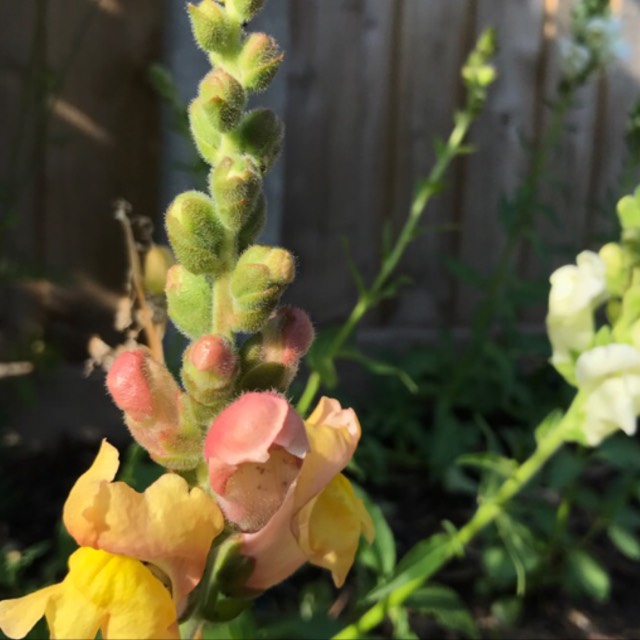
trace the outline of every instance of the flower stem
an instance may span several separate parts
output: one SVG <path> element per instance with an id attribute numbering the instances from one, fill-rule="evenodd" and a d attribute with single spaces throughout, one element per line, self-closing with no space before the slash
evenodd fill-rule
<path id="1" fill-rule="evenodd" d="M 420 587 L 424 582 L 462 549 L 483 529 L 499 516 L 507 502 L 518 493 L 557 451 L 561 447 L 572 424 L 573 411 L 570 409 L 561 421 L 541 438 L 534 453 L 516 469 L 514 473 L 501 485 L 496 494 L 481 504 L 471 519 L 450 538 L 442 555 L 424 572 L 418 577 L 409 580 L 394 590 L 364 613 L 356 622 L 346 627 L 334 636 L 334 640 L 341 639 L 359 638 L 384 620 L 389 610 L 400 605 Z M 571 406 L 577 408 L 577 402 Z"/>
<path id="2" fill-rule="evenodd" d="M 429 175 L 419 186 L 410 209 L 409 214 L 392 250 L 385 258 L 377 275 L 370 289 L 361 293 L 356 304 L 338 333 L 323 354 L 323 358 L 328 361 L 335 359 L 343 345 L 355 330 L 362 317 L 384 297 L 383 291 L 411 241 L 415 238 L 417 226 L 431 198 L 439 192 L 441 182 L 447 169 L 454 158 L 465 153 L 462 142 L 475 118 L 476 112 L 470 105 L 467 109 L 457 114 L 454 127 L 446 143 L 439 153 L 437 161 Z M 304 390 L 297 405 L 298 411 L 303 415 L 307 413 L 320 388 L 322 380 L 318 372 L 314 370 L 309 377 Z"/>

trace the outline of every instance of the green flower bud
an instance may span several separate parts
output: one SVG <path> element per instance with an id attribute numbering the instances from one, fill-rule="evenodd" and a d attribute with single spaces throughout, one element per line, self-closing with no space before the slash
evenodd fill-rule
<path id="1" fill-rule="evenodd" d="M 261 91 L 266 89 L 275 75 L 284 57 L 284 53 L 280 53 L 276 42 L 273 38 L 263 33 L 252 33 L 245 41 L 238 59 L 238 65 L 241 74 L 243 87 L 249 91 Z"/>
<path id="2" fill-rule="evenodd" d="M 188 4 L 188 10 L 191 21 L 194 37 L 200 47 L 206 52 L 226 53 L 233 47 L 234 40 L 237 36 L 237 30 L 234 25 L 228 18 L 223 8 L 214 0 L 202 0 L 199 5 Z"/>
<path id="3" fill-rule="evenodd" d="M 180 331 L 192 339 L 198 338 L 209 331 L 212 323 L 212 302 L 211 285 L 206 276 L 193 274 L 181 265 L 175 265 L 168 270 L 165 290 L 167 298 L 169 316 Z"/>
<path id="4" fill-rule="evenodd" d="M 241 22 L 246 22 L 254 18 L 257 13 L 262 9 L 265 0 L 226 0 L 226 6 L 228 14 L 232 17 Z"/>
<path id="5" fill-rule="evenodd" d="M 210 178 L 210 189 L 216 201 L 217 217 L 224 226 L 231 231 L 237 232 L 242 228 L 256 208 L 258 198 L 261 192 L 262 182 L 261 176 L 253 161 L 247 156 L 235 158 L 226 157 L 212 170 Z"/>
<path id="6" fill-rule="evenodd" d="M 175 259 L 171 251 L 167 246 L 153 244 L 144 257 L 144 287 L 146 292 L 152 295 L 159 295 L 164 292 L 168 269 L 175 263 Z"/>
<path id="7" fill-rule="evenodd" d="M 206 75 L 199 87 L 200 97 L 202 101 L 201 106 L 202 111 L 209 120 L 212 127 L 222 132 L 230 131 L 238 124 L 246 102 L 246 95 L 241 85 L 236 79 L 221 68 L 218 68 Z"/>
<path id="8" fill-rule="evenodd" d="M 222 258 L 227 238 L 224 230 L 219 223 L 212 200 L 204 194 L 194 191 L 190 191 L 178 195 L 168 209 L 166 216 L 166 223 L 168 235 L 175 254 L 180 262 L 192 273 L 215 273 L 223 267 Z"/>
<path id="9" fill-rule="evenodd" d="M 227 400 L 233 389 L 233 383 L 237 374 L 237 356 L 231 344 L 222 337 L 215 335 L 205 335 L 189 346 L 184 355 L 181 375 L 184 386 L 197 402 L 207 406 L 216 406 L 222 401 Z"/>
<path id="10" fill-rule="evenodd" d="M 281 150 L 284 130 L 283 124 L 273 111 L 261 108 L 252 111 L 243 118 L 233 135 L 241 151 L 251 156 L 259 167 L 263 174 L 269 170 L 277 158 Z"/>
<path id="11" fill-rule="evenodd" d="M 210 115 L 210 108 L 208 108 L 206 99 L 201 96 L 197 96 L 191 103 L 188 110 L 191 133 L 197 149 L 201 156 L 208 164 L 212 165 L 216 163 L 218 156 L 221 139 L 220 133 Z"/>
<path id="12" fill-rule="evenodd" d="M 255 245 L 248 248 L 241 256 L 231 276 L 230 287 L 233 298 L 234 316 L 232 326 L 235 331 L 255 332 L 260 329 L 276 306 L 285 287 L 294 279 L 295 267 L 293 256 L 284 249 Z"/>
<path id="13" fill-rule="evenodd" d="M 260 193 L 253 210 L 245 222 L 238 234 L 237 241 L 238 252 L 242 253 L 246 248 L 253 244 L 265 225 L 267 213 L 267 208 L 266 199 L 263 193 Z"/>

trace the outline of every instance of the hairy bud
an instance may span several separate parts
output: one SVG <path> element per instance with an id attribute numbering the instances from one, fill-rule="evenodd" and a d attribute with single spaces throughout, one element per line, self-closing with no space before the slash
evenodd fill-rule
<path id="1" fill-rule="evenodd" d="M 122 352 L 116 359 L 107 376 L 107 387 L 116 405 L 124 412 L 126 424 L 135 440 L 148 451 L 152 458 L 161 465 L 174 469 L 188 469 L 196 466 L 199 458 L 199 448 L 201 437 L 199 432 L 182 429 L 179 421 L 178 402 L 180 391 L 176 382 L 164 365 L 154 360 L 147 349 Z"/>
<path id="2" fill-rule="evenodd" d="M 247 155 L 234 160 L 230 157 L 226 157 L 211 171 L 210 187 L 216 201 L 216 211 L 219 221 L 230 231 L 238 232 L 242 227 L 255 209 L 262 185 L 262 180 L 259 172 L 252 160 Z"/>
<path id="3" fill-rule="evenodd" d="M 253 332 L 259 330 L 276 306 L 285 287 L 294 280 L 295 264 L 292 254 L 283 249 L 257 245 L 248 248 L 241 256 L 231 277 L 230 287 L 234 302 L 234 330 Z"/>
<path id="4" fill-rule="evenodd" d="M 265 0 L 226 0 L 226 7 L 229 14 L 240 22 L 246 22 L 254 18 L 257 13 L 262 9 Z"/>
<path id="5" fill-rule="evenodd" d="M 249 246 L 253 244 L 263 229 L 266 221 L 267 211 L 267 207 L 266 198 L 261 191 L 257 199 L 253 210 L 248 217 L 238 234 L 237 239 L 237 248 L 240 253 L 246 250 Z"/>
<path id="6" fill-rule="evenodd" d="M 185 351 L 182 370 L 182 380 L 185 387 L 198 403 L 208 406 L 217 405 L 218 401 L 227 397 L 237 373 L 237 356 L 231 344 L 225 339 L 216 335 L 206 335 L 197 340 Z"/>
<path id="7" fill-rule="evenodd" d="M 168 209 L 166 216 L 167 232 L 175 254 L 188 270 L 194 273 L 215 273 L 222 267 L 221 260 L 225 245 L 226 234 L 217 220 L 215 208 L 211 199 L 203 193 L 191 191 L 178 195 Z"/>
<path id="8" fill-rule="evenodd" d="M 240 83 L 232 76 L 219 67 L 205 76 L 200 84 L 199 91 L 202 102 L 201 108 L 213 127 L 222 132 L 230 131 L 238 124 L 246 102 L 246 95 Z"/>
<path id="9" fill-rule="evenodd" d="M 262 173 L 266 173 L 273 165 L 281 151 L 284 128 L 281 121 L 274 112 L 268 109 L 259 108 L 252 111 L 243 118 L 233 135 L 237 139 L 239 147 L 243 152 L 251 156 L 259 167 Z"/>
<path id="10" fill-rule="evenodd" d="M 229 20 L 222 7 L 214 0 L 203 0 L 198 5 L 188 4 L 188 10 L 195 39 L 200 47 L 206 52 L 226 53 L 233 45 L 235 31 L 234 26 Z"/>
<path id="11" fill-rule="evenodd" d="M 255 92 L 265 90 L 275 75 L 285 55 L 279 51 L 276 41 L 271 37 L 263 33 L 253 33 L 246 39 L 238 59 L 238 64 L 241 74 L 242 83 L 246 90 Z"/>
<path id="12" fill-rule="evenodd" d="M 212 319 L 212 302 L 211 285 L 205 276 L 193 274 L 181 265 L 175 265 L 168 270 L 165 290 L 167 298 L 169 316 L 180 331 L 192 339 L 199 337 L 210 330 Z"/>
<path id="13" fill-rule="evenodd" d="M 215 164 L 218 158 L 221 136 L 220 132 L 216 128 L 209 115 L 205 98 L 198 96 L 190 103 L 188 111 L 191 133 L 197 149 L 204 161 L 211 165 Z"/>

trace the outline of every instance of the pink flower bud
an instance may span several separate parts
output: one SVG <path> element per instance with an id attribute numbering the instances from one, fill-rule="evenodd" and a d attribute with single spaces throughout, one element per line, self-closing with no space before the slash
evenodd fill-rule
<path id="1" fill-rule="evenodd" d="M 186 389 L 198 402 L 210 406 L 216 404 L 221 400 L 226 400 L 237 372 L 237 355 L 231 344 L 225 338 L 215 335 L 206 335 L 199 339 L 190 346 L 185 353 L 182 371 L 182 379 Z"/>
<path id="2" fill-rule="evenodd" d="M 176 469 L 192 468 L 197 462 L 197 452 L 200 435 L 192 430 L 181 426 L 179 411 L 179 402 L 180 390 L 173 377 L 164 365 L 154 360 L 147 349 L 138 349 L 120 354 L 109 371 L 107 378 L 107 387 L 116 404 L 125 413 L 125 420 L 135 440 L 148 451 L 152 458 L 165 466 Z"/>
<path id="3" fill-rule="evenodd" d="M 301 309 L 290 307 L 281 307 L 269 321 L 263 330 L 263 358 L 269 362 L 278 362 L 288 367 L 296 366 L 298 362 L 311 346 L 315 336 L 313 326 L 307 314 Z"/>
<path id="4" fill-rule="evenodd" d="M 220 505 L 228 519 L 245 531 L 257 531 L 268 522 L 281 505 L 290 487 L 297 477 L 304 456 L 309 447 L 303 421 L 284 398 L 272 392 L 251 392 L 243 395 L 219 414 L 214 420 L 206 437 L 204 453 L 209 469 L 211 486 L 218 496 Z"/>

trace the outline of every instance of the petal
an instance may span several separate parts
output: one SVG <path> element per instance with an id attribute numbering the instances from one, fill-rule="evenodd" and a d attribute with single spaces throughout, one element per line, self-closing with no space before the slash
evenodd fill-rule
<path id="1" fill-rule="evenodd" d="M 20 598 L 5 600 L 0 602 L 0 628 L 6 636 L 13 639 L 24 638 L 26 635 L 44 614 L 50 600 L 61 586 L 57 584 L 40 590 Z"/>
<path id="2" fill-rule="evenodd" d="M 318 496 L 301 510 L 297 517 L 299 534 L 298 542 L 310 562 L 330 570 L 336 587 L 341 587 L 353 563 L 362 533 L 372 543 L 374 535 L 373 523 L 362 502 L 356 496 L 350 483 L 342 474 L 338 474 Z"/>
<path id="3" fill-rule="evenodd" d="M 175 606 L 169 592 L 157 578 L 140 561 L 83 546 L 69 558 L 69 573 L 63 582 L 57 598 L 46 615 L 53 638 L 93 638 L 99 628 L 106 640 L 132 638 L 178 638 Z"/>
<path id="4" fill-rule="evenodd" d="M 214 420 L 206 437 L 204 454 L 209 468 L 211 486 L 219 496 L 225 493 L 226 483 L 240 465 L 248 463 L 265 463 L 269 459 L 270 451 L 274 445 L 279 446 L 299 458 L 308 450 L 308 444 L 303 421 L 283 396 L 269 392 L 251 392 L 245 394 L 222 411 Z"/>
<path id="5" fill-rule="evenodd" d="M 143 493 L 138 493 L 123 482 L 112 482 L 117 466 L 117 451 L 105 441 L 91 469 L 81 477 L 71 491 L 64 510 L 63 518 L 69 532 L 81 546 L 89 546 L 152 563 L 164 571 L 171 579 L 175 600 L 179 603 L 195 587 L 201 576 L 212 541 L 225 525 L 218 505 L 199 488 L 190 489 L 184 478 L 174 474 L 164 474 Z"/>
<path id="6" fill-rule="evenodd" d="M 296 516 L 299 511 L 325 488 L 330 481 L 348 464 L 355 450 L 362 430 L 352 409 L 344 410 L 336 400 L 323 397 L 305 424 L 310 450 L 304 458 L 298 479 L 290 488 L 280 508 L 263 529 L 255 533 L 243 534 L 244 553 L 255 560 L 254 570 L 247 583 L 248 587 L 260 590 L 265 589 L 283 580 L 305 562 L 306 556 L 296 540 L 298 534 Z"/>

